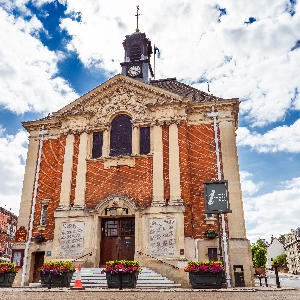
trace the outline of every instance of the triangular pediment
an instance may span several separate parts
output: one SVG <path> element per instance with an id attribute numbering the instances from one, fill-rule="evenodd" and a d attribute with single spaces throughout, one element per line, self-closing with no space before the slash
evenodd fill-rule
<path id="1" fill-rule="evenodd" d="M 124 110 L 128 109 L 137 112 L 139 109 L 139 114 L 144 114 L 145 112 L 146 105 L 164 104 L 169 103 L 179 102 L 183 99 L 178 95 L 167 91 L 119 74 L 100 85 L 71 103 L 54 113 L 54 116 L 59 117 L 82 114 L 89 114 L 93 115 L 97 114 L 101 111 L 103 115 L 106 115 L 108 111 L 112 111 L 117 105 L 119 110 Z"/>

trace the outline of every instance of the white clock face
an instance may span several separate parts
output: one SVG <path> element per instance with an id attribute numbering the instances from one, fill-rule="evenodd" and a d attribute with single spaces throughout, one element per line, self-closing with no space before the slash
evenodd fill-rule
<path id="1" fill-rule="evenodd" d="M 138 76 L 141 72 L 141 67 L 139 66 L 131 66 L 128 70 L 128 72 L 129 76 L 134 77 Z"/>

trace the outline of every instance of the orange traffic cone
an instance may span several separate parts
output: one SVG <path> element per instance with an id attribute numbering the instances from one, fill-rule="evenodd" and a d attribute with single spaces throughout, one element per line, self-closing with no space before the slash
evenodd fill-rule
<path id="1" fill-rule="evenodd" d="M 75 286 L 70 289 L 78 289 L 76 290 L 80 289 L 81 290 L 86 289 L 82 286 L 81 277 L 81 268 L 80 264 L 78 264 L 77 273 L 76 272 L 76 277 L 74 285 Z"/>

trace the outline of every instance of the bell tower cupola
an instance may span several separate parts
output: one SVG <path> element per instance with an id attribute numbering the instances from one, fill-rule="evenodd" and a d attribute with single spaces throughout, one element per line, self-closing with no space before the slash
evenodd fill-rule
<path id="1" fill-rule="evenodd" d="M 151 66 L 150 62 L 150 58 L 152 51 L 151 41 L 147 38 L 145 33 L 141 33 L 138 28 L 139 6 L 137 6 L 137 27 L 135 32 L 131 35 L 127 35 L 124 41 L 123 40 L 123 45 L 125 52 L 124 62 L 121 63 L 122 69 L 122 74 L 146 83 L 149 83 L 150 78 L 154 76 Z"/>

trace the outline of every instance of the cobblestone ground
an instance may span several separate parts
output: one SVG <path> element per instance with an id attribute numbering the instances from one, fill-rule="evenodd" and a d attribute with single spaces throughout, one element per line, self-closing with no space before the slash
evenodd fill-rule
<path id="1" fill-rule="evenodd" d="M 182 299 L 187 300 L 199 299 L 214 300 L 222 299 L 239 300 L 266 299 L 270 300 L 274 299 L 279 300 L 285 299 L 294 300 L 300 300 L 300 290 L 275 290 L 243 291 L 215 291 L 203 291 L 199 290 L 179 291 L 164 290 L 160 291 L 121 291 L 117 290 L 105 291 L 90 291 L 54 290 L 41 290 L 27 291 L 20 289 L 2 289 L 0 291 L 0 299 L 3 300 L 30 300 L 47 300 L 53 299 L 57 300 L 61 299 L 66 300 L 89 300 L 116 299 L 121 300 L 125 299 L 157 300 L 155 299 L 164 300 L 169 300 L 174 299 L 178 300 Z"/>

